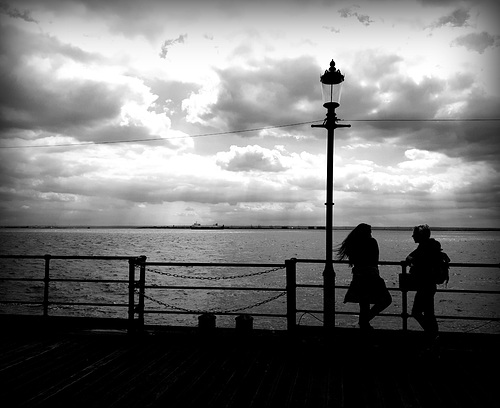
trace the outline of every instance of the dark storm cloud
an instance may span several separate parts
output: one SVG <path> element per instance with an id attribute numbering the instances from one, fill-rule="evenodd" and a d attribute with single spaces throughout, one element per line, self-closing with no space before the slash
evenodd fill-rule
<path id="1" fill-rule="evenodd" d="M 211 111 L 204 119 L 208 119 L 216 117 L 223 120 L 230 129 L 242 129 L 271 124 L 290 123 L 298 122 L 309 119 L 314 112 L 307 108 L 307 104 L 311 102 L 317 102 L 319 97 L 319 77 L 320 69 L 308 56 L 299 58 L 282 60 L 268 60 L 257 63 L 251 68 L 239 67 L 234 67 L 217 71 L 220 78 L 220 84 L 217 102 L 212 106 Z M 301 101 L 306 103 L 303 105 L 297 105 Z"/>

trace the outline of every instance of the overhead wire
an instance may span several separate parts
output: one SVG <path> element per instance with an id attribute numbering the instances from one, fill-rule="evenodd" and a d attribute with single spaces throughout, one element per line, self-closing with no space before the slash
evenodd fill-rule
<path id="1" fill-rule="evenodd" d="M 247 133 L 251 132 L 298 126 L 320 122 L 324 120 L 309 121 L 301 122 L 244 129 L 216 132 L 198 134 L 182 136 L 147 138 L 122 140 L 94 141 L 74 143 L 47 144 L 39 145 L 0 146 L 1 149 L 45 148 L 68 147 L 89 146 L 110 144 L 139 143 L 180 139 L 195 138 L 233 134 Z M 500 121 L 500 118 L 466 118 L 464 119 L 339 119 L 339 121 L 346 122 L 477 122 Z"/>
<path id="2" fill-rule="evenodd" d="M 218 136 L 222 135 L 243 133 L 281 128 L 287 127 L 291 127 L 319 122 L 321 120 L 316 120 L 314 121 L 301 122 L 288 124 L 267 126 L 258 128 L 252 128 L 219 132 L 215 132 L 191 135 L 181 136 L 163 137 L 123 140 L 103 141 L 72 143 L 68 143 L 44 145 L 5 146 L 0 146 L 0 149 L 31 148 L 41 148 L 62 147 L 85 146 L 89 146 L 107 144 L 134 143 L 138 143 L 171 140 L 178 139 L 195 138 L 211 136 Z"/>

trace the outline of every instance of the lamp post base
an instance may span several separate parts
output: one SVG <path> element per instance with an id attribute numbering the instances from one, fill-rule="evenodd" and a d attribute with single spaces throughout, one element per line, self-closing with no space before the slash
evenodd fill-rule
<path id="1" fill-rule="evenodd" d="M 335 281 L 336 275 L 332 263 L 327 262 L 323 273 L 324 291 L 324 327 L 329 331 L 335 327 Z"/>

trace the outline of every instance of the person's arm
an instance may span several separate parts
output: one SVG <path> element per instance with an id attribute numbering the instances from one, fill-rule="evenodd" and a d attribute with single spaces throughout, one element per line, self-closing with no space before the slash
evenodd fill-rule
<path id="1" fill-rule="evenodd" d="M 417 254 L 417 250 L 413 250 L 406 258 L 406 262 L 411 266 L 413 266 L 415 263 L 416 256 Z"/>

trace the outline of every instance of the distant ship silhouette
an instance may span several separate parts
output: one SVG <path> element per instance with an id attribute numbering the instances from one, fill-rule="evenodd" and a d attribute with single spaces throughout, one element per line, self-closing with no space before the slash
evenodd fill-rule
<path id="1" fill-rule="evenodd" d="M 194 224 L 189 227 L 192 229 L 224 229 L 224 225 L 218 225 L 218 223 L 216 223 L 212 225 L 204 225 L 200 224 L 197 222 L 194 223 Z"/>

